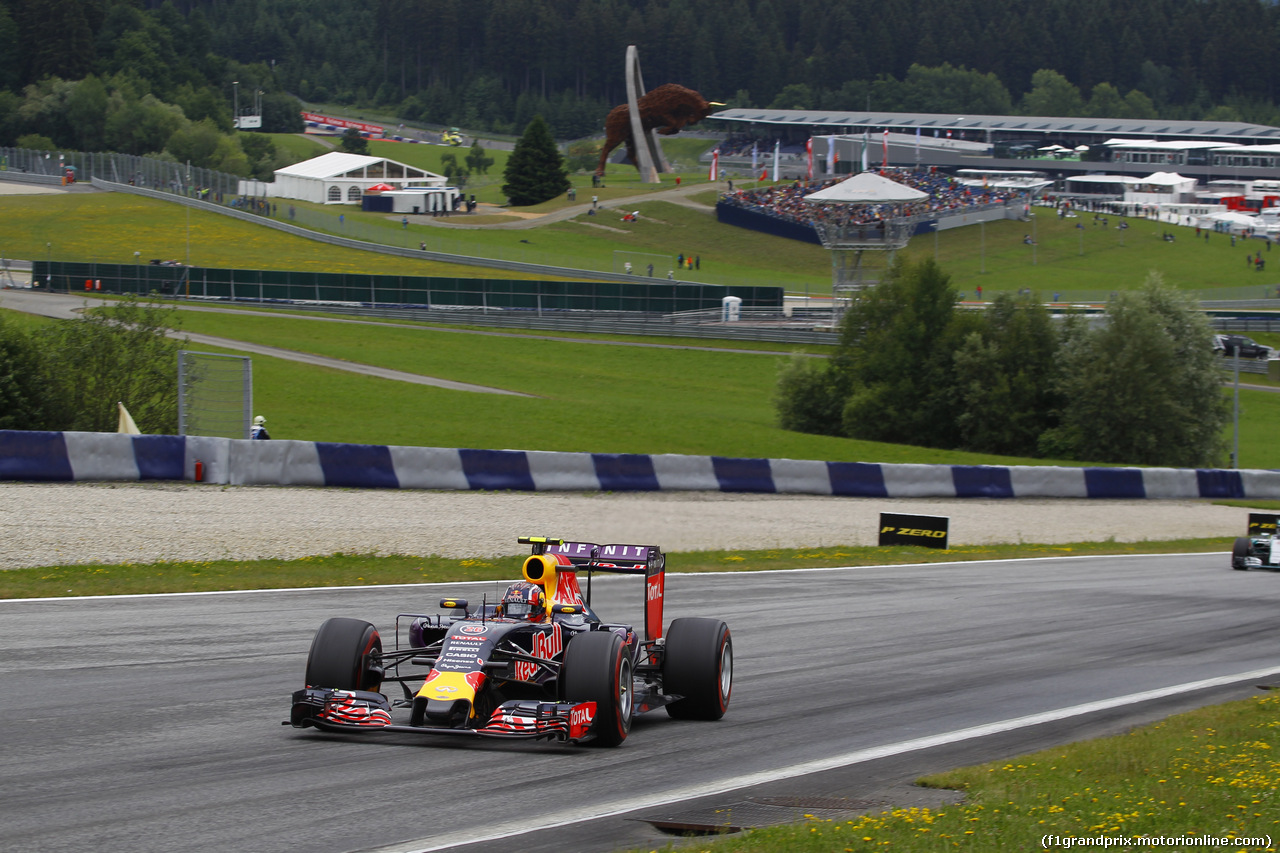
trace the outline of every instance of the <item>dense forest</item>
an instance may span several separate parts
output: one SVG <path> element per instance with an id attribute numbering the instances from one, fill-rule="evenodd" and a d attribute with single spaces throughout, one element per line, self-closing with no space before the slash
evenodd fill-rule
<path id="1" fill-rule="evenodd" d="M 187 147 L 240 170 L 265 168 L 271 152 L 223 142 L 219 152 L 210 134 L 230 134 L 233 80 L 243 96 L 263 92 L 264 130 L 296 130 L 298 100 L 374 109 L 412 121 L 518 134 L 535 114 L 542 114 L 558 139 L 598 133 L 608 108 L 623 100 L 625 47 L 637 44 L 647 86 L 676 81 L 733 106 L 1218 119 L 1280 124 L 1275 79 L 1280 58 L 1280 6 L 1261 0 L 648 0 L 177 0 L 0 0 L 0 145 L 43 140 L 61 147 L 174 153 L 168 139 L 185 132 Z"/>

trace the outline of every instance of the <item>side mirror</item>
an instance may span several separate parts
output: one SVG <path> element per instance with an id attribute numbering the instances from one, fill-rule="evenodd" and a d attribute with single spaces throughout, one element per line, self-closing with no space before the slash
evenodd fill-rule
<path id="1" fill-rule="evenodd" d="M 439 603 L 440 608 L 453 610 L 460 609 L 465 612 L 468 606 L 468 600 L 460 598 L 442 598 Z"/>
<path id="2" fill-rule="evenodd" d="M 582 614 L 585 610 L 581 605 L 565 603 L 563 604 L 556 604 L 551 607 L 551 613 L 554 615 L 567 615 Z"/>

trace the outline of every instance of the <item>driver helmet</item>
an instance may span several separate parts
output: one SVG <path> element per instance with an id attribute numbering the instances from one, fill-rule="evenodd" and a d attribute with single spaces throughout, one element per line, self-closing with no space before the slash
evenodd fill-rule
<path id="1" fill-rule="evenodd" d="M 533 583 L 521 581 L 513 584 L 509 587 L 504 595 L 502 606 L 504 616 L 521 621 L 540 622 L 545 618 L 545 607 L 541 588 Z"/>

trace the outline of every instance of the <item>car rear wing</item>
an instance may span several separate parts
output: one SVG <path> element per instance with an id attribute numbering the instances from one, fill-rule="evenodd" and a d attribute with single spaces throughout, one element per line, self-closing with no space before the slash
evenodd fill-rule
<path id="1" fill-rule="evenodd" d="M 561 555 L 569 560 L 576 570 L 587 572 L 587 586 L 586 595 L 589 606 L 591 578 L 594 572 L 640 575 L 645 577 L 645 635 L 647 641 L 656 641 L 663 636 L 663 603 L 665 588 L 665 556 L 659 546 L 649 545 L 608 544 L 604 545 L 546 537 L 520 537 L 518 542 L 532 546 L 532 553 Z"/>

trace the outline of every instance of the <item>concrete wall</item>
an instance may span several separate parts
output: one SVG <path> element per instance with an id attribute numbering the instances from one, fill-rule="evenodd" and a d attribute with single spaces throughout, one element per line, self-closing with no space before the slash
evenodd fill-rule
<path id="1" fill-rule="evenodd" d="M 606 454 L 380 446 L 297 441 L 259 442 L 218 438 L 66 432 L 0 431 L 0 481 L 194 480 L 197 461 L 201 463 L 204 482 L 235 485 L 289 485 L 456 490 L 591 491 L 659 491 L 696 490 L 873 497 L 953 497 L 1002 498 L 1035 497 L 1188 499 L 1280 498 L 1280 471 L 1214 469 L 1021 467 L 900 464 L 648 454 Z"/>

